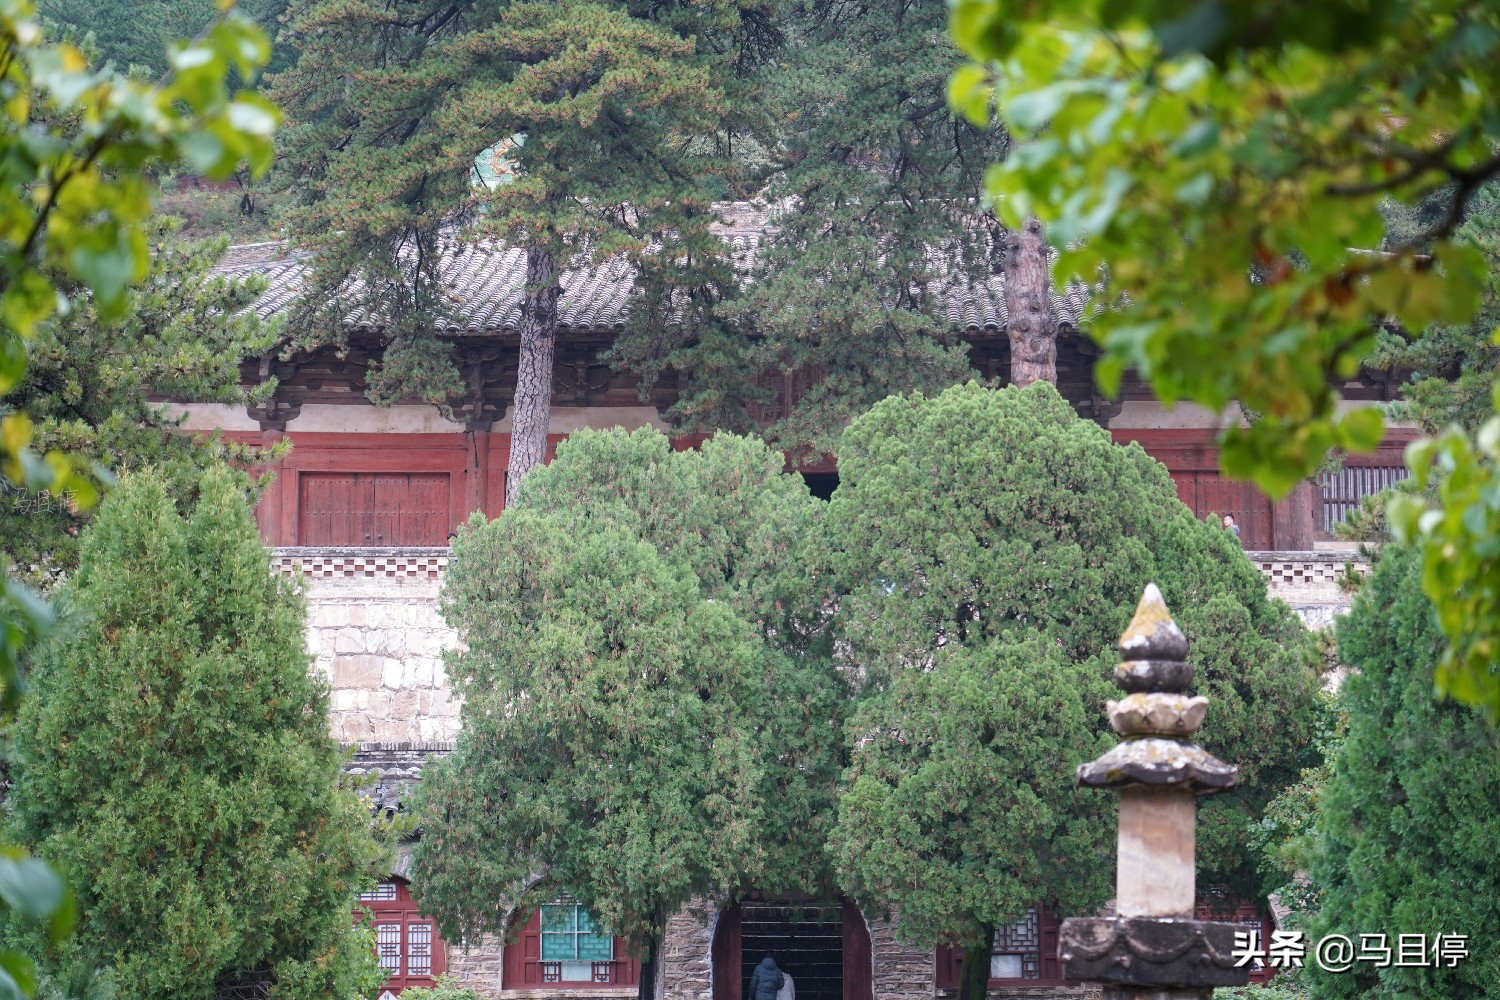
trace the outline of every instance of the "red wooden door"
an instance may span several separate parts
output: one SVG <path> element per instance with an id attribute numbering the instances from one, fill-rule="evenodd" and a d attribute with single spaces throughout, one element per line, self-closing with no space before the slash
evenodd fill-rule
<path id="1" fill-rule="evenodd" d="M 448 474 L 413 474 L 407 477 L 407 487 L 403 502 L 398 533 L 403 541 L 396 544 L 409 545 L 444 545 L 450 528 L 450 485 Z"/>
<path id="2" fill-rule="evenodd" d="M 873 974 L 870 936 L 866 922 L 858 907 L 846 900 L 842 905 L 842 972 L 843 1000 L 873 1000 Z"/>
<path id="3" fill-rule="evenodd" d="M 398 994 L 407 987 L 431 987 L 446 968 L 446 950 L 433 921 L 421 914 L 410 894 L 409 886 L 404 880 L 383 882 L 374 890 L 360 896 L 359 908 L 368 911 L 376 936 L 376 952 L 378 963 L 390 974 L 382 990 Z M 364 916 L 357 911 L 357 919 Z"/>
<path id="4" fill-rule="evenodd" d="M 1215 473 L 1188 471 L 1172 473 L 1179 499 L 1201 520 L 1212 514 L 1220 521 L 1225 514 L 1233 515 L 1240 529 L 1240 541 L 1245 549 L 1261 550 L 1275 548 L 1271 502 L 1251 484 L 1227 479 Z"/>
<path id="5" fill-rule="evenodd" d="M 447 473 L 382 473 L 378 474 L 305 472 L 299 475 L 297 544 L 313 546 L 442 546 L 451 525 L 449 477 Z"/>
<path id="6" fill-rule="evenodd" d="M 741 933 L 742 927 L 742 915 L 740 906 L 736 903 L 719 912 L 711 948 L 711 956 L 713 979 L 712 1000 L 742 1000 L 743 986 L 741 971 L 742 947 Z"/>

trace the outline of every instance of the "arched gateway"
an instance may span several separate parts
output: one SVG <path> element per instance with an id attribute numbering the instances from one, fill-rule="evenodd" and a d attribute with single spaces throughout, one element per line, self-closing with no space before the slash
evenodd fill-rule
<path id="1" fill-rule="evenodd" d="M 796 1000 L 873 1000 L 871 940 L 868 927 L 859 908 L 849 901 L 819 904 L 803 899 L 751 899 L 730 906 L 718 914 L 712 945 L 713 985 L 712 1000 L 743 1000 L 751 971 L 764 955 L 771 954 L 795 982 Z"/>

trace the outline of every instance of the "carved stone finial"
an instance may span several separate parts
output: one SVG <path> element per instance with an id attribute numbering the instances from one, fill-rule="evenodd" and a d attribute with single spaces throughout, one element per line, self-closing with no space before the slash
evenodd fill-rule
<path id="1" fill-rule="evenodd" d="M 1193 668 L 1186 662 L 1187 640 L 1172 618 L 1157 587 L 1152 583 L 1148 583 L 1134 615 L 1118 644 L 1122 659 L 1115 672 L 1115 682 L 1127 692 L 1161 691 L 1184 692 L 1193 680 Z"/>
<path id="2" fill-rule="evenodd" d="M 1124 660 L 1116 667 L 1115 681 L 1129 693 L 1123 699 L 1106 703 L 1112 728 L 1127 739 L 1095 761 L 1079 766 L 1078 783 L 1094 787 L 1156 787 L 1183 786 L 1197 795 L 1231 788 L 1237 782 L 1237 768 L 1222 762 L 1186 739 L 1201 728 L 1209 704 L 1205 697 L 1189 697 L 1184 693 L 1193 679 L 1193 668 L 1187 661 L 1187 638 L 1174 622 L 1156 585 L 1148 582 L 1133 618 L 1118 643 Z"/>

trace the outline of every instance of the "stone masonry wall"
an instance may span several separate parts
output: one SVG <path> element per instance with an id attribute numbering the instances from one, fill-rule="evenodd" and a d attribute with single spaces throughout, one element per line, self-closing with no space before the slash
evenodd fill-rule
<path id="1" fill-rule="evenodd" d="M 1369 565 L 1354 551 L 1320 551 L 1316 552 L 1246 552 L 1266 579 L 1269 593 L 1286 601 L 1310 629 L 1321 629 L 1330 626 L 1335 616 L 1349 610 L 1352 604 L 1352 595 L 1341 587 L 1341 579 L 1346 573 L 1363 574 L 1369 572 Z"/>
<path id="2" fill-rule="evenodd" d="M 459 703 L 449 695 L 442 654 L 457 644 L 456 633 L 445 624 L 438 610 L 439 578 L 364 576 L 353 577 L 307 577 L 305 583 L 308 608 L 307 641 L 317 669 L 331 684 L 330 722 L 333 736 L 342 743 L 452 741 L 459 727 Z"/>
<path id="3" fill-rule="evenodd" d="M 284 573 L 303 576 L 309 609 L 307 640 L 317 669 L 331 684 L 331 726 L 334 737 L 344 743 L 453 741 L 459 725 L 459 702 L 449 694 L 442 657 L 445 650 L 457 647 L 457 637 L 438 611 L 438 595 L 448 556 L 447 549 L 278 549 L 277 565 Z M 1338 583 L 1347 563 L 1358 573 L 1368 569 L 1353 553 L 1252 553 L 1247 554 L 1266 577 L 1270 594 L 1285 599 L 1310 627 L 1324 628 L 1351 603 Z"/>
<path id="4" fill-rule="evenodd" d="M 447 971 L 465 985 L 475 989 L 484 995 L 493 996 L 500 991 L 502 979 L 501 965 L 502 959 L 502 947 L 500 938 L 487 934 L 477 943 L 466 947 L 451 943 L 447 945 Z"/>
<path id="5" fill-rule="evenodd" d="M 866 917 L 870 935 L 873 967 L 873 1000 L 932 1000 L 935 992 L 935 963 L 932 949 L 910 948 L 899 943 L 895 937 L 895 922 L 891 920 L 871 920 Z"/>

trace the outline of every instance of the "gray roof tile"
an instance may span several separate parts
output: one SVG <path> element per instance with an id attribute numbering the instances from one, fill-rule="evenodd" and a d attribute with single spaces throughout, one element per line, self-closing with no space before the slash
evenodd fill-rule
<path id="1" fill-rule="evenodd" d="M 452 239 L 444 241 L 439 265 L 446 282 L 452 315 L 440 331 L 451 336 L 493 335 L 517 331 L 526 271 L 524 250 L 485 240 Z M 617 258 L 598 266 L 572 268 L 562 274 L 558 311 L 559 331 L 607 333 L 622 329 L 632 292 L 633 276 L 628 262 Z M 230 247 L 217 270 L 235 276 L 264 275 L 269 287 L 254 308 L 264 317 L 289 309 L 299 296 L 309 264 L 309 255 L 282 241 Z M 979 283 L 964 281 L 936 290 L 940 312 L 955 329 L 973 332 L 1003 329 L 1006 318 L 1003 276 L 994 275 Z M 733 248 L 733 255 L 741 266 L 748 266 L 765 228 L 766 210 L 742 203 L 721 208 L 716 230 Z M 1054 315 L 1059 322 L 1078 327 L 1098 308 L 1084 282 L 1074 281 L 1064 293 L 1052 292 Z M 375 326 L 364 313 L 355 313 L 349 323 L 366 329 Z"/>

